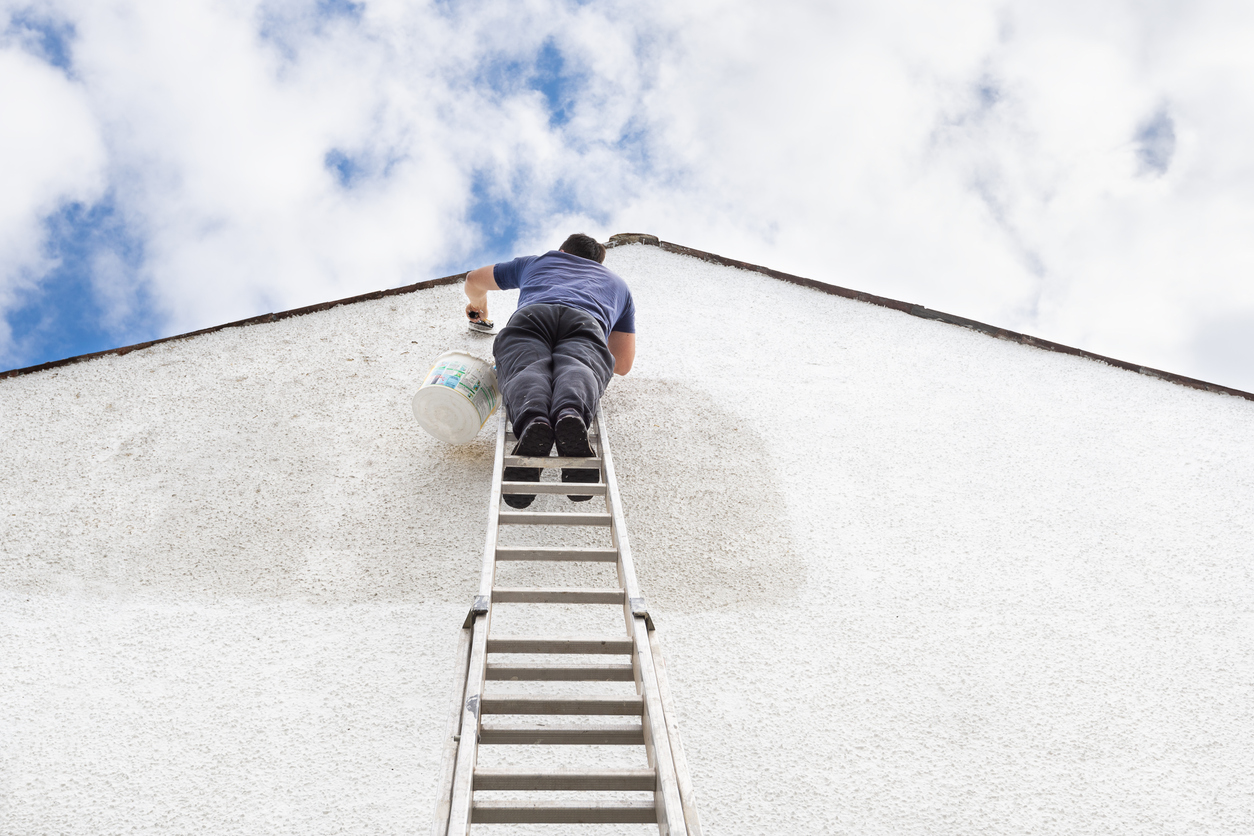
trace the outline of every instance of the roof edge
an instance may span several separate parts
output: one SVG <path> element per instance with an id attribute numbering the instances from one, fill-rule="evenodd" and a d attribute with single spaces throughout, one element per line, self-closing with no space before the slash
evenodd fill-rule
<path id="1" fill-rule="evenodd" d="M 1254 402 L 1254 393 L 1112 358 L 984 323 L 917 305 L 846 288 L 790 274 L 664 241 L 653 235 L 638 233 L 624 233 L 612 236 L 606 246 L 610 248 L 630 244 L 657 246 L 662 250 L 695 258 L 707 262 L 754 272 L 830 294 L 896 310 L 916 317 L 938 321 L 966 328 L 997 338 L 1053 352 L 1072 355 L 1104 363 L 1108 365 L 1190 388 L 1234 396 Z"/>
<path id="2" fill-rule="evenodd" d="M 896 310 L 916 317 L 938 321 L 976 331 L 997 338 L 1053 352 L 1081 357 L 1186 387 L 1254 401 L 1254 393 L 1112 358 L 918 305 L 826 283 L 661 240 L 656 236 L 645 233 L 620 233 L 609 237 L 606 248 L 635 244 L 658 247 L 664 251 L 687 256 L 711 263 L 757 273 L 779 280 L 817 290 L 821 292 Z M 465 280 L 466 272 L 458 274 L 285 311 L 265 314 L 204 329 L 108 350 L 75 356 L 22 368 L 0 372 L 1 380 L 64 366 L 108 355 L 121 356 L 162 343 L 186 339 L 230 328 L 272 322 L 327 310 L 338 306 L 409 293 Z"/>
<path id="3" fill-rule="evenodd" d="M 278 321 L 284 319 L 323 311 L 339 306 L 404 294 L 461 281 L 467 276 L 463 273 L 400 287 L 377 291 L 286 311 L 264 314 L 199 330 L 93 353 L 79 355 L 22 368 L 0 372 L 0 379 L 10 378 L 68 365 L 108 355 L 123 356 L 131 352 L 167 342 L 182 340 L 230 328 Z"/>

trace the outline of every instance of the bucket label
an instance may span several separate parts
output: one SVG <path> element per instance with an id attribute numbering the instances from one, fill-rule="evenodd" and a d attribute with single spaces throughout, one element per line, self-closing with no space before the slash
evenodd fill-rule
<path id="1" fill-rule="evenodd" d="M 423 386 L 444 386 L 457 392 L 468 399 L 475 408 L 480 417 L 480 427 L 497 407 L 497 392 L 493 386 L 481 380 L 478 373 L 463 362 L 450 358 L 437 363 L 431 370 Z"/>

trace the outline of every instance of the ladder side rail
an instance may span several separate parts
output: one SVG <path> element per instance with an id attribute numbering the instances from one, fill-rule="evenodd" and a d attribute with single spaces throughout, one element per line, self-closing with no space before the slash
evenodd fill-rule
<path id="1" fill-rule="evenodd" d="M 505 436 L 507 417 L 503 408 L 499 418 L 495 448 L 494 471 L 491 489 L 488 523 L 479 591 L 475 603 L 475 612 L 486 612 L 491 600 L 491 595 L 494 582 L 496 564 L 495 555 L 498 538 L 500 522 Z"/>
<path id="2" fill-rule="evenodd" d="M 468 836 L 470 828 L 473 802 L 473 774 L 477 759 L 479 738 L 481 710 L 485 679 L 487 654 L 486 649 L 490 614 L 477 614 L 474 618 L 467 686 L 461 714 L 461 729 L 454 775 L 449 819 L 448 836 Z"/>
<path id="3" fill-rule="evenodd" d="M 490 495 L 489 517 L 479 592 L 465 623 L 472 631 L 466 686 L 461 716 L 461 730 L 454 773 L 448 831 L 448 836 L 467 836 L 471 825 L 473 802 L 473 773 L 477 761 L 482 701 L 487 670 L 487 647 L 491 610 L 491 598 L 496 566 L 495 554 L 498 537 L 507 415 L 503 408 L 499 417 L 495 447 L 494 471 Z"/>
<path id="4" fill-rule="evenodd" d="M 628 544 L 628 570 L 624 571 L 623 554 L 624 540 L 620 538 L 620 532 L 625 536 L 626 529 L 623 515 L 615 516 L 614 509 L 621 506 L 621 498 L 617 491 L 616 479 L 609 459 L 605 431 L 602 425 L 604 415 L 598 406 L 598 413 L 594 424 L 597 429 L 597 450 L 600 454 L 602 465 L 601 481 L 607 486 L 604 501 L 610 524 L 611 549 L 615 556 L 614 561 L 619 584 L 623 591 L 622 607 L 626 635 L 633 642 L 631 660 L 638 693 L 643 694 L 638 658 L 634 650 L 634 640 L 635 618 L 633 612 L 642 597 L 633 598 L 630 593 L 634 583 L 634 572 L 631 568 L 630 553 Z"/>
<path id="5" fill-rule="evenodd" d="M 655 802 L 660 836 L 685 836 L 684 815 L 673 758 L 667 738 L 667 729 L 660 699 L 648 636 L 649 632 L 643 616 L 636 616 L 634 620 L 634 663 L 639 678 L 637 684 L 643 698 L 642 726 L 649 764 L 656 771 Z"/>
<path id="6" fill-rule="evenodd" d="M 649 639 L 658 687 L 658 692 L 663 711 L 683 809 L 687 836 L 701 836 L 695 793 L 681 741 L 677 718 L 675 712 L 659 638 L 656 629 L 649 632 Z"/>
<path id="7" fill-rule="evenodd" d="M 432 836 L 447 836 L 452 799 L 455 766 L 458 752 L 463 708 L 468 675 L 472 633 L 472 628 L 463 628 L 460 632 L 455 658 L 456 662 L 455 683 L 441 758 L 439 793 L 436 803 Z"/>
<path id="8" fill-rule="evenodd" d="M 618 572 L 621 584 L 626 591 L 627 598 L 626 605 L 629 629 L 634 617 L 638 615 L 644 617 L 651 628 L 646 603 L 640 591 L 633 564 L 627 534 L 620 493 L 618 489 L 604 415 L 603 408 L 598 406 L 597 421 L 604 479 L 607 489 L 607 502 L 611 517 L 611 533 L 613 545 L 619 553 Z"/>
<path id="9" fill-rule="evenodd" d="M 614 546 L 619 553 L 618 569 L 621 583 L 627 592 L 626 613 L 632 640 L 644 646 L 632 655 L 644 704 L 645 728 L 656 729 L 655 733 L 646 732 L 646 740 L 660 739 L 668 742 L 665 753 L 649 753 L 658 775 L 657 808 L 665 812 L 671 836 L 700 836 L 700 827 L 695 804 L 695 794 L 680 741 L 677 722 L 671 707 L 670 691 L 657 637 L 636 577 L 627 537 L 626 528 L 603 412 L 599 406 L 597 420 L 609 510 L 611 515 L 611 533 Z M 674 781 L 673 792 L 668 784 L 667 775 Z M 661 725 L 660 729 L 651 725 L 655 720 Z M 667 761 L 670 765 L 669 770 L 663 767 Z"/>

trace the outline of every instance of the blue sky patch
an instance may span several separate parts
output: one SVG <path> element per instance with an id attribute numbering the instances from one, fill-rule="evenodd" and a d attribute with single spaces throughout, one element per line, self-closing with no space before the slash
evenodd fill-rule
<path id="1" fill-rule="evenodd" d="M 530 71 L 527 63 L 519 60 L 508 60 L 498 57 L 487 57 L 474 75 L 472 82 L 475 88 L 482 91 L 490 91 L 497 94 L 509 94 L 521 88 Z"/>
<path id="2" fill-rule="evenodd" d="M 678 172 L 673 171 L 666 175 L 665 169 L 672 166 L 672 162 L 664 156 L 655 155 L 653 151 L 652 135 L 647 124 L 634 118 L 624 126 L 613 148 L 623 153 L 622 164 L 637 171 L 648 171 L 654 175 L 657 183 L 667 186 L 677 185 L 680 181 Z"/>
<path id="3" fill-rule="evenodd" d="M 319 16 L 325 18 L 345 17 L 356 20 L 361 18 L 365 7 L 364 3 L 356 3 L 349 0 L 317 0 L 317 11 Z"/>
<path id="4" fill-rule="evenodd" d="M 537 56 L 534 67 L 534 73 L 529 86 L 543 94 L 546 100 L 549 112 L 549 123 L 551 127 L 559 127 L 568 123 L 573 115 L 575 97 L 581 78 L 567 72 L 567 64 L 560 50 L 549 39 L 544 45 Z"/>
<path id="5" fill-rule="evenodd" d="M 1160 176 L 1166 173 L 1173 159 L 1176 143 L 1174 122 L 1166 108 L 1162 108 L 1143 124 L 1139 128 L 1134 138 L 1136 145 L 1136 152 L 1141 173 Z"/>
<path id="6" fill-rule="evenodd" d="M 565 126 L 573 116 L 576 99 L 584 81 L 585 73 L 573 71 L 568 61 L 552 39 L 547 39 L 530 60 L 490 58 L 482 64 L 472 81 L 477 88 L 505 95 L 524 89 L 534 90 L 544 97 L 551 127 Z"/>
<path id="7" fill-rule="evenodd" d="M 336 176 L 337 180 L 342 187 L 347 189 L 351 188 L 365 176 L 365 168 L 359 161 L 339 149 L 333 149 L 326 154 L 323 165 Z"/>
<path id="8" fill-rule="evenodd" d="M 56 21 L 47 17 L 41 17 L 29 10 L 22 10 L 11 17 L 7 35 L 17 36 L 29 50 L 50 64 L 68 73 L 72 72 L 72 43 L 76 34 L 74 24 L 64 21 Z"/>
<path id="9" fill-rule="evenodd" d="M 468 214 L 470 222 L 480 229 L 485 240 L 479 251 L 485 257 L 494 262 L 512 258 L 518 254 L 512 252 L 524 223 L 509 195 L 501 195 L 494 192 L 490 175 L 486 172 L 480 171 L 474 174 L 471 187 L 472 200 Z"/>
<path id="10" fill-rule="evenodd" d="M 5 316 L 12 330 L 14 352 L 5 367 L 21 367 L 105 350 L 154 338 L 161 332 L 151 299 L 136 279 L 143 260 L 143 245 L 127 229 L 111 198 L 93 206 L 70 203 L 44 221 L 47 240 L 44 253 L 58 262 L 33 290 L 26 292 L 22 305 Z M 113 275 L 100 275 L 100 265 L 107 264 Z M 111 304 L 106 294 L 123 303 L 119 306 Z M 101 282 L 113 282 L 113 288 L 101 288 Z"/>
<path id="11" fill-rule="evenodd" d="M 385 149 L 366 149 L 353 153 L 340 148 L 333 148 L 325 154 L 323 162 L 324 168 L 331 173 L 341 187 L 345 189 L 353 189 L 372 179 L 385 180 L 393 174 L 399 165 L 410 158 L 402 149 L 395 148 Z"/>

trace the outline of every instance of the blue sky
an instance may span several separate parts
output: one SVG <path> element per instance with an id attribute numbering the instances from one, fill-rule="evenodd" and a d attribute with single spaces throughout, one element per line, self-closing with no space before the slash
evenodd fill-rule
<path id="1" fill-rule="evenodd" d="M 106 271 L 121 272 L 134 281 L 143 262 L 143 244 L 127 226 L 109 196 L 95 203 L 72 202 L 61 205 L 55 213 L 43 219 L 43 249 L 49 266 L 36 285 L 19 294 L 17 303 L 6 313 L 13 340 L 24 354 L 40 362 L 117 347 L 119 336 L 140 335 L 140 340 L 163 336 L 161 319 L 148 303 L 142 284 L 137 287 L 135 304 L 119 311 L 98 289 L 93 279 Z"/>
<path id="2" fill-rule="evenodd" d="M 1254 390 L 1254 245 L 1254 185 L 1246 161 L 1254 117 L 1251 13 L 1233 4 L 1056 4 L 891 2 L 861 9 L 798 2 L 767 10 L 749 2 L 673 3 L 278 0 L 235 3 L 0 2 L 0 160 L 8 186 L 0 208 L 0 368 L 15 368 L 447 274 L 555 245 L 569 231 L 642 231 L 739 259 L 937 308 L 1123 359 Z"/>

